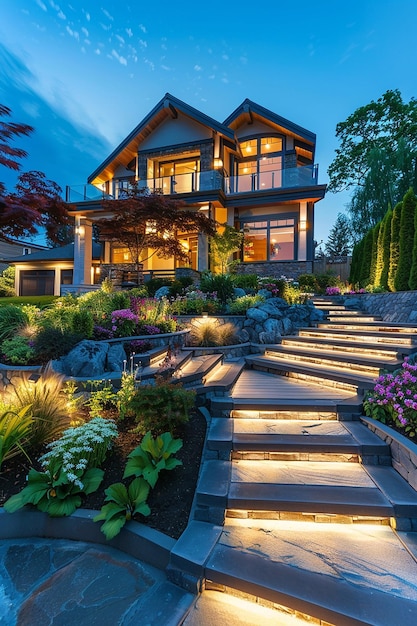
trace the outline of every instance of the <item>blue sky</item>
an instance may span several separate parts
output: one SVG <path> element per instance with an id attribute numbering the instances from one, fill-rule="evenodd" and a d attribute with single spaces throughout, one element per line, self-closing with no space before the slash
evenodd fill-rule
<path id="1" fill-rule="evenodd" d="M 62 186 L 82 184 L 101 161 L 142 119 L 167 91 L 219 121 L 223 121 L 246 97 L 317 134 L 316 161 L 319 165 L 319 182 L 328 182 L 327 170 L 338 144 L 335 135 L 336 124 L 360 106 L 378 98 L 388 89 L 399 89 L 407 102 L 417 94 L 417 56 L 413 28 L 417 20 L 417 3 L 413 0 L 326 0 L 289 2 L 227 3 L 214 0 L 203 3 L 185 0 L 178 4 L 165 0 L 156 3 L 115 0 L 0 0 L 0 102 L 13 109 L 13 120 L 32 124 L 37 132 L 17 144 L 29 151 L 29 158 L 22 163 L 22 170 L 38 169 Z M 338 213 L 345 210 L 348 194 L 327 194 L 326 198 L 316 205 L 316 239 L 325 241 Z M 13 175 L 2 170 L 0 178 L 11 186 Z"/>

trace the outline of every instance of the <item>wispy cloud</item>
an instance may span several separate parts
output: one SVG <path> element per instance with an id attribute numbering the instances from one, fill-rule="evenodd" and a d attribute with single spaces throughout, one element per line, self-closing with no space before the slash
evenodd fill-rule
<path id="1" fill-rule="evenodd" d="M 85 37 L 89 37 L 89 32 L 87 28 L 83 27 L 82 26 L 81 31 L 85 36 Z"/>
<path id="2" fill-rule="evenodd" d="M 196 64 L 193 69 L 198 72 L 198 71 L 202 71 L 202 67 Z"/>
<path id="3" fill-rule="evenodd" d="M 147 29 L 146 28 L 143 24 L 139 24 L 139 28 L 142 32 L 146 34 L 147 33 Z"/>
<path id="4" fill-rule="evenodd" d="M 129 37 L 129 38 L 133 37 L 133 32 L 131 28 L 126 28 L 125 31 Z"/>
<path id="5" fill-rule="evenodd" d="M 80 37 L 80 36 L 78 32 L 71 29 L 70 26 L 67 25 L 66 28 L 67 33 L 72 37 L 78 41 L 79 41 Z"/>
<path id="6" fill-rule="evenodd" d="M 113 49 L 111 53 L 112 57 L 113 57 L 122 65 L 127 66 L 127 59 L 124 57 L 123 56 L 119 55 L 117 51 Z"/>
<path id="7" fill-rule="evenodd" d="M 151 60 L 147 59 L 146 60 L 145 58 L 144 63 L 149 66 L 152 71 L 155 69 L 155 65 Z"/>
<path id="8" fill-rule="evenodd" d="M 45 12 L 47 12 L 47 6 L 41 1 L 43 0 L 35 0 L 37 5 Z"/>
<path id="9" fill-rule="evenodd" d="M 121 44 L 125 44 L 125 39 L 121 36 L 117 34 L 116 33 L 116 37 L 120 42 Z"/>

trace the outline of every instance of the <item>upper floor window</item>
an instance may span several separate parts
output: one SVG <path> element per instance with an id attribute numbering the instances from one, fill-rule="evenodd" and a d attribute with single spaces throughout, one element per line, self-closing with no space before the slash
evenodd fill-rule
<path id="1" fill-rule="evenodd" d="M 236 182 L 237 190 L 242 191 L 250 191 L 273 188 L 281 186 L 281 181 L 283 141 L 283 137 L 276 137 L 269 136 L 265 137 L 260 137 L 241 142 L 242 159 L 237 164 L 237 168 L 236 173 L 240 179 Z"/>

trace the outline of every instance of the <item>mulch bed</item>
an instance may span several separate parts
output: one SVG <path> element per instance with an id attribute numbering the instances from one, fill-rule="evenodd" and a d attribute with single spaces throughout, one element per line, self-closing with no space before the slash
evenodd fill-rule
<path id="1" fill-rule="evenodd" d="M 139 521 L 176 539 L 180 536 L 187 526 L 196 487 L 206 430 L 206 420 L 198 410 L 191 412 L 189 422 L 179 426 L 174 436 L 183 439 L 183 446 L 175 455 L 183 464 L 170 471 L 162 471 L 154 488 L 150 490 L 148 501 L 152 513 L 147 517 L 140 516 Z M 132 479 L 122 480 L 128 454 L 140 444 L 141 436 L 131 432 L 134 425 L 130 420 L 119 422 L 119 435 L 112 450 L 102 467 L 105 472 L 103 481 L 98 490 L 84 498 L 83 508 L 99 510 L 104 502 L 106 488 L 116 482 L 124 482 L 127 486 Z M 26 476 L 31 466 L 38 468 L 35 462 L 31 465 L 24 456 L 16 456 L 3 464 L 0 474 L 0 507 L 12 495 L 19 492 L 26 484 Z M 31 458 L 35 459 L 42 455 L 42 450 L 38 454 L 32 453 Z"/>

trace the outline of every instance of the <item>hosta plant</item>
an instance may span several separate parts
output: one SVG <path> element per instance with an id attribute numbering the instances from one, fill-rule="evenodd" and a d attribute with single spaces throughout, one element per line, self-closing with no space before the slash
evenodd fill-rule
<path id="1" fill-rule="evenodd" d="M 100 418 L 96 418 L 80 426 L 66 430 L 60 440 L 52 442 L 49 446 L 49 451 L 38 460 L 44 471 L 38 471 L 33 468 L 29 471 L 27 484 L 20 493 L 14 495 L 5 502 L 4 507 L 11 514 L 27 504 L 35 505 L 39 510 L 47 513 L 52 517 L 71 515 L 82 503 L 82 494 L 87 495 L 97 490 L 102 481 L 104 473 L 98 466 L 102 464 L 112 441 L 117 435 L 117 428 L 113 422 Z"/>
<path id="2" fill-rule="evenodd" d="M 131 483 L 128 488 L 122 483 L 116 483 L 108 487 L 105 491 L 106 496 L 104 504 L 99 514 L 92 519 L 96 522 L 103 520 L 105 521 L 101 526 L 101 530 L 109 541 L 116 536 L 127 522 L 139 514 L 147 517 L 150 513 L 150 509 L 146 501 L 150 488 L 143 478 L 135 478 Z"/>
<path id="3" fill-rule="evenodd" d="M 140 445 L 129 454 L 123 478 L 134 476 L 138 477 L 142 476 L 153 489 L 157 481 L 161 470 L 171 470 L 183 463 L 172 456 L 182 447 L 183 443 L 181 439 L 174 439 L 170 433 L 166 432 L 159 436 L 153 438 L 150 432 L 147 432 Z"/>

